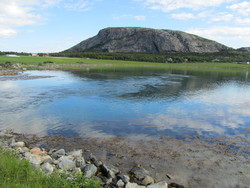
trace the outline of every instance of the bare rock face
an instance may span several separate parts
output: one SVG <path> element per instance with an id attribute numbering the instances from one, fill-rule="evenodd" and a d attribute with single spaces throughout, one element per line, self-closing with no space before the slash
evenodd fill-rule
<path id="1" fill-rule="evenodd" d="M 216 42 L 194 35 L 179 31 L 165 30 L 152 29 L 148 28 L 130 27 L 120 27 L 116 28 L 107 28 L 100 31 L 97 35 L 82 42 L 65 51 L 68 52 L 95 51 L 96 52 L 148 52 L 152 53 L 163 52 L 196 52 L 200 53 L 205 52 L 218 52 L 231 49 L 230 48 Z"/>

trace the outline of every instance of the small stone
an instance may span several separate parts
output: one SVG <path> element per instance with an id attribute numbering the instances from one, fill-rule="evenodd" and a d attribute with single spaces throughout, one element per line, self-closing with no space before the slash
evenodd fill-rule
<path id="1" fill-rule="evenodd" d="M 71 159 L 67 157 L 63 156 L 59 158 L 59 165 L 58 163 L 59 168 L 63 169 L 64 170 L 68 170 L 72 169 L 76 167 L 75 164 L 75 162 Z"/>
<path id="2" fill-rule="evenodd" d="M 141 186 L 135 183 L 132 183 L 128 182 L 125 187 L 126 188 L 145 188 L 145 186 Z"/>
<path id="3" fill-rule="evenodd" d="M 30 150 L 31 153 L 39 155 L 43 153 L 41 149 L 37 147 L 33 148 Z"/>
<path id="4" fill-rule="evenodd" d="M 97 171 L 97 167 L 94 165 L 92 164 L 88 164 L 90 165 L 86 165 L 82 170 L 83 173 L 85 174 L 83 175 L 89 178 L 95 175 Z"/>
<path id="5" fill-rule="evenodd" d="M 116 186 L 119 188 L 125 187 L 124 186 L 125 184 L 124 183 L 121 179 L 117 182 Z"/>
<path id="6" fill-rule="evenodd" d="M 161 182 L 154 184 L 148 185 L 147 188 L 168 188 L 168 186 L 167 182 L 161 181 L 163 182 Z"/>
<path id="7" fill-rule="evenodd" d="M 143 179 L 142 184 L 146 186 L 154 183 L 155 182 L 153 178 L 149 176 L 147 176 Z"/>
<path id="8" fill-rule="evenodd" d="M 45 164 L 41 165 L 41 167 L 46 173 L 50 174 L 54 171 L 54 167 L 49 163 L 43 163 Z"/>

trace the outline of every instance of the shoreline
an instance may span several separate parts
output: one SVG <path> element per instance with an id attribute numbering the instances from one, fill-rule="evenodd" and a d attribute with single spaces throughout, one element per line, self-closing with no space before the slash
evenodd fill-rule
<path id="1" fill-rule="evenodd" d="M 223 138 L 212 143 L 199 138 L 186 142 L 168 137 L 162 137 L 162 139 L 157 141 L 141 141 L 133 142 L 122 138 L 102 139 L 98 140 L 89 138 L 82 138 L 78 137 L 66 138 L 61 135 L 51 135 L 40 137 L 33 134 L 23 134 L 15 133 L 16 140 L 24 141 L 29 148 L 39 147 L 44 148 L 45 151 L 65 149 L 65 151 L 82 150 L 84 158 L 91 161 L 90 156 L 94 156 L 108 166 L 118 168 L 121 173 L 128 175 L 131 170 L 135 167 L 141 167 L 147 171 L 149 177 L 153 178 L 155 182 L 165 182 L 171 185 L 175 184 L 180 186 L 197 188 L 201 186 L 204 187 L 239 187 L 247 187 L 250 183 L 250 161 L 249 154 L 242 152 L 243 149 L 234 150 L 230 145 L 225 143 L 227 139 Z M 237 137 L 229 142 L 243 142 L 244 140 Z M 249 147 L 244 148 L 249 151 Z M 140 184 L 142 182 L 136 182 Z"/>

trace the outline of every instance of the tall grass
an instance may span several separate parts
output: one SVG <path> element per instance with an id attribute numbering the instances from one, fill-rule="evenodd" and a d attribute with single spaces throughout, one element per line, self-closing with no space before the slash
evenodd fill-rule
<path id="1" fill-rule="evenodd" d="M 66 175 L 53 174 L 49 176 L 44 174 L 41 170 L 37 169 L 30 165 L 30 163 L 26 160 L 21 160 L 12 152 L 5 150 L 0 149 L 0 187 L 3 188 L 86 188 L 95 188 L 100 187 L 100 183 L 95 181 L 91 179 L 86 178 L 79 174 L 74 176 L 73 181 L 66 181 Z"/>
<path id="2" fill-rule="evenodd" d="M 0 56 L 0 64 L 8 61 L 14 63 L 20 63 L 24 65 L 29 69 L 44 69 L 43 65 L 46 65 L 46 62 L 54 63 L 51 65 L 56 69 L 83 69 L 89 66 L 93 70 L 109 69 L 112 70 L 115 68 L 120 70 L 123 69 L 138 69 L 138 67 L 145 69 L 152 69 L 150 70 L 166 68 L 167 69 L 171 68 L 180 69 L 221 69 L 246 70 L 250 70 L 250 65 L 246 65 L 233 63 L 217 63 L 213 62 L 199 63 L 198 62 L 194 63 L 167 63 L 145 62 L 135 61 L 113 60 L 105 60 L 97 59 L 79 58 L 57 57 L 36 57 L 26 56 L 14 57 Z M 53 65 L 58 65 L 58 67 L 54 66 Z M 117 65 L 119 67 L 113 67 Z M 132 68 L 135 66 L 137 68 Z"/>

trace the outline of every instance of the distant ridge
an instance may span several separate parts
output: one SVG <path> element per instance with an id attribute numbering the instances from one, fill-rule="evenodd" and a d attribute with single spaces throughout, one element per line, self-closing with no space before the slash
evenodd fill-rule
<path id="1" fill-rule="evenodd" d="M 200 37 L 196 35 L 191 34 L 179 31 L 167 30 L 152 29 L 148 28 L 132 27 L 115 27 L 113 28 L 107 28 L 100 30 L 98 34 L 93 37 L 83 41 L 69 49 L 64 52 L 80 52 L 84 51 L 103 52 L 147 52 L 151 53 L 170 52 L 196 52 L 200 53 L 207 52 L 218 52 L 233 49 L 228 47 L 217 42 Z"/>
<path id="2" fill-rule="evenodd" d="M 250 47 L 244 47 L 236 49 L 239 51 L 246 52 L 250 52 Z"/>

